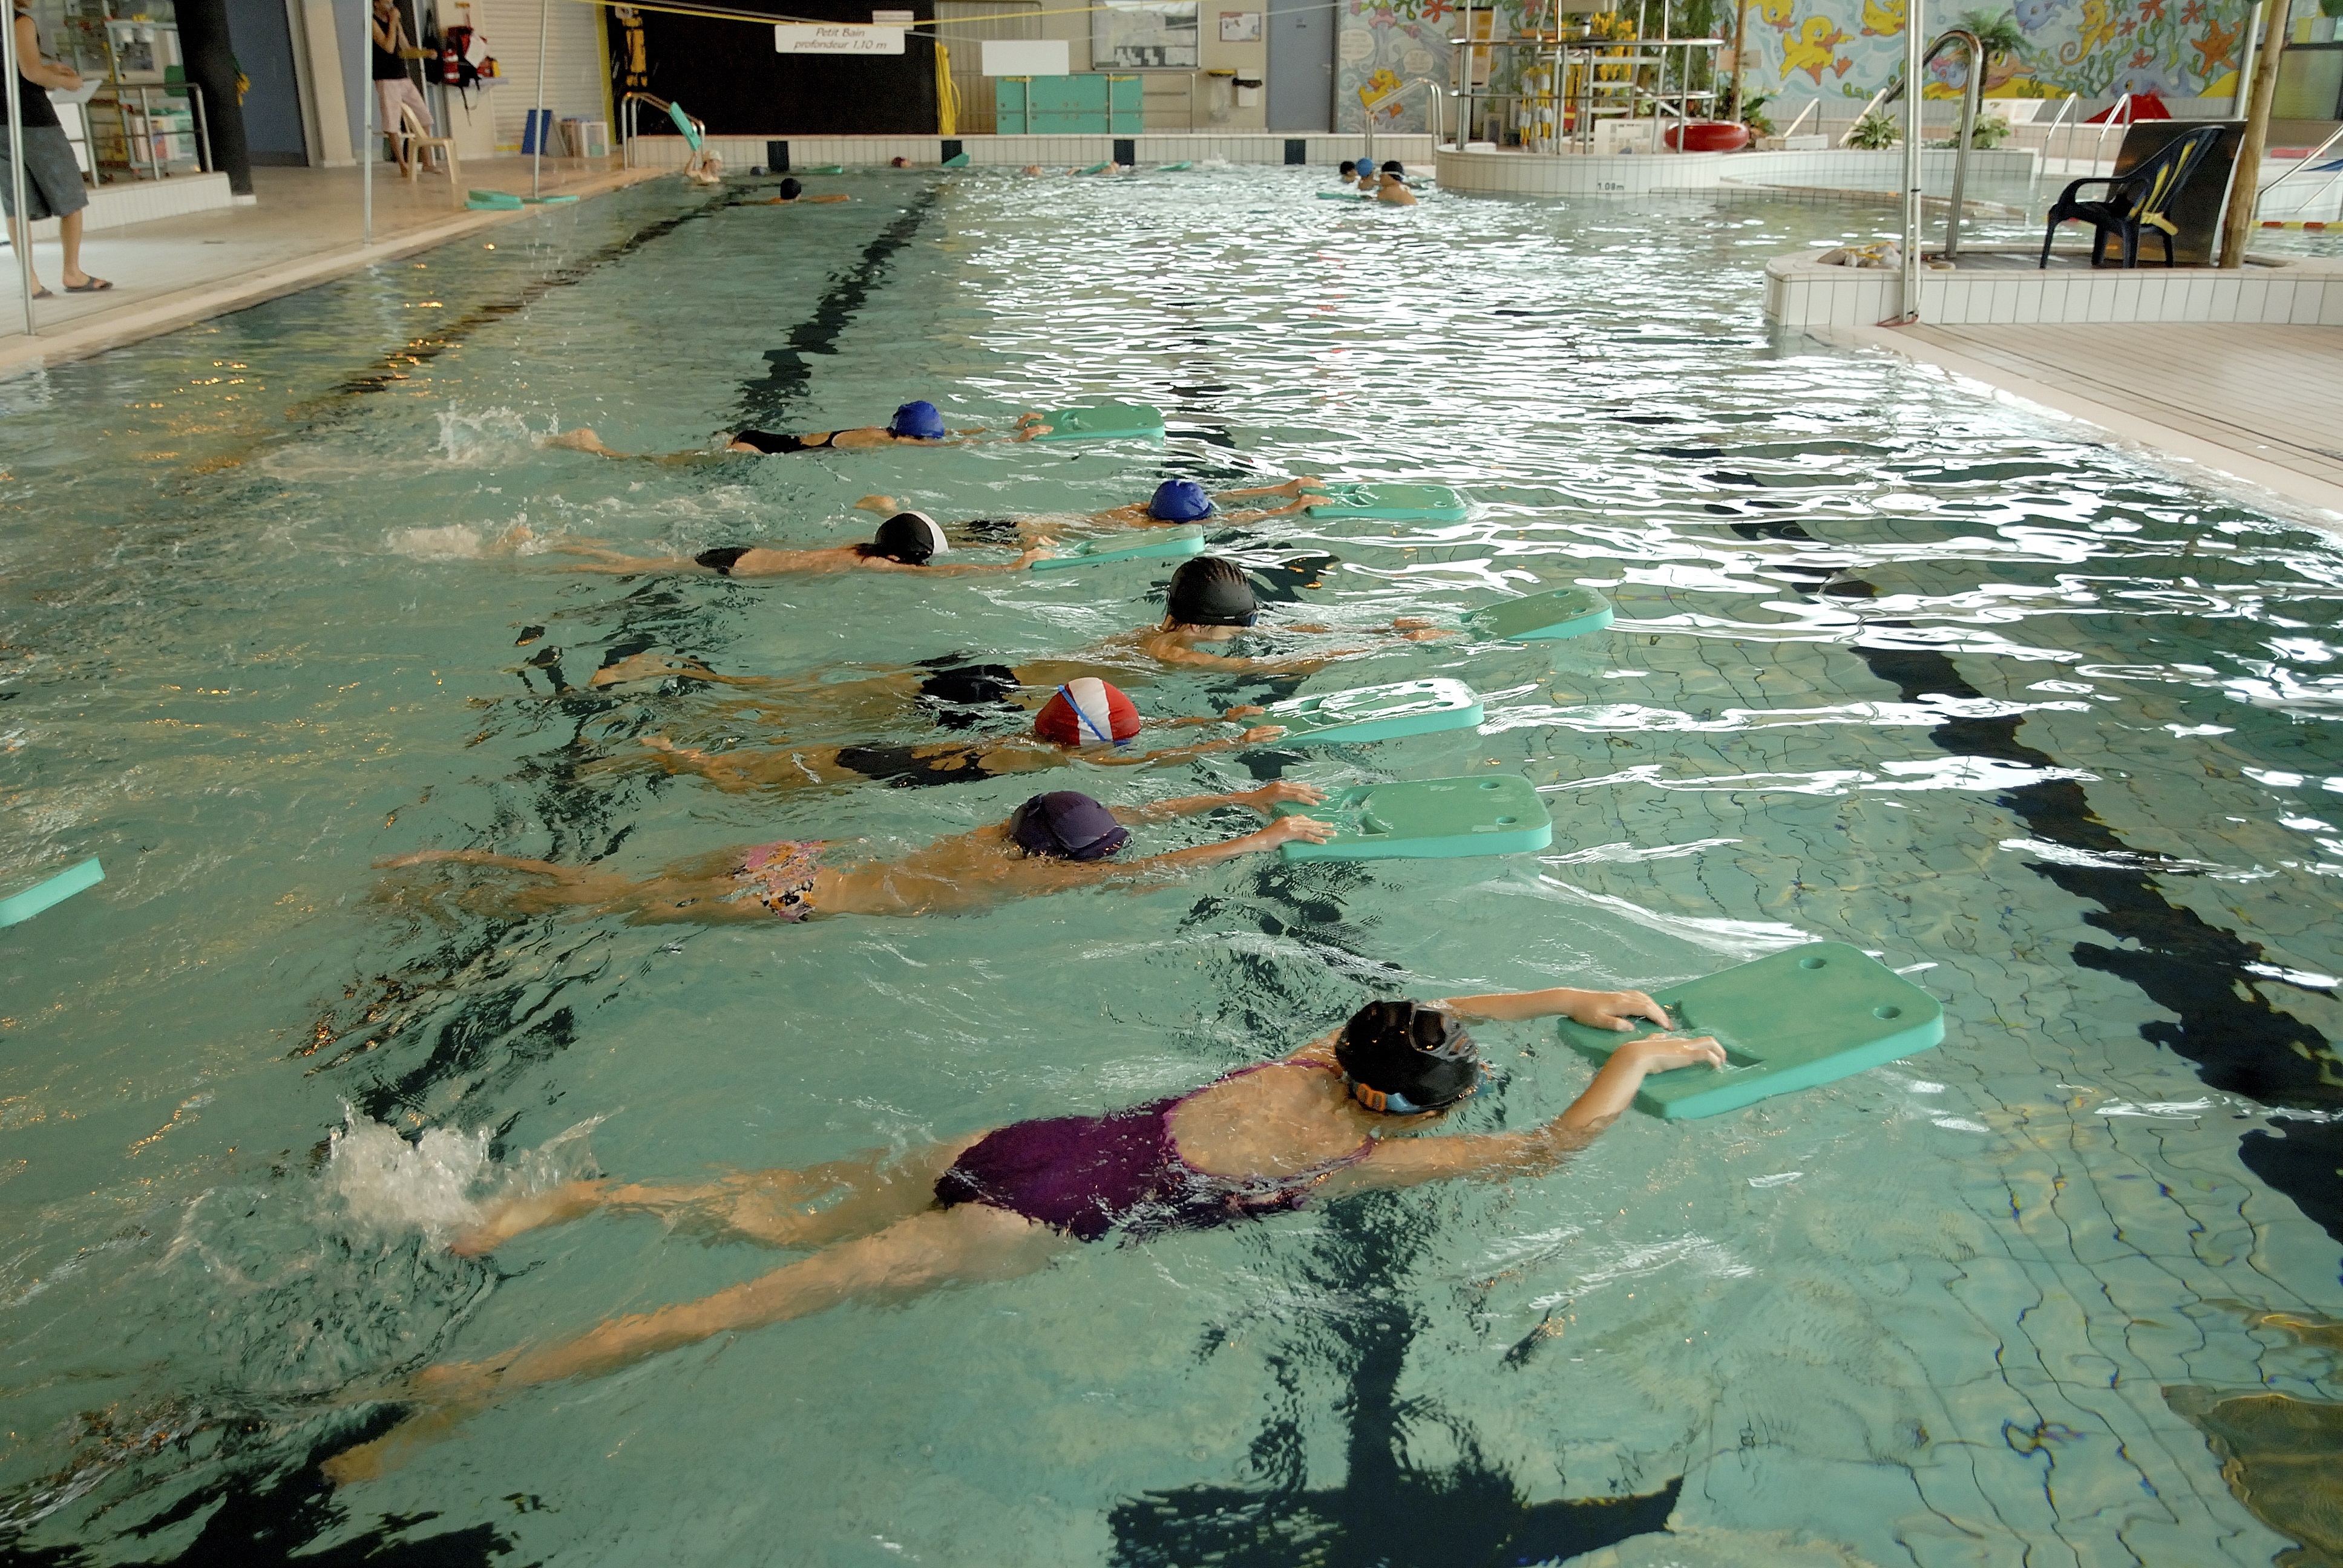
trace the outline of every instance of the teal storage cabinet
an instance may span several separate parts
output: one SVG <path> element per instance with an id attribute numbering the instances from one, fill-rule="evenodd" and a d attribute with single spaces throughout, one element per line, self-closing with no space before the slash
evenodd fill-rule
<path id="1" fill-rule="evenodd" d="M 1060 76 L 996 77 L 996 135 L 1056 134 L 1135 135 L 1141 129 L 1141 80 L 1137 76 L 1087 73 Z"/>

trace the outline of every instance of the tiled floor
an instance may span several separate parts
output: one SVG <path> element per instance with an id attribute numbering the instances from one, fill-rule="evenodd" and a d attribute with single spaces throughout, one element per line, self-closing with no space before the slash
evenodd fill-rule
<path id="1" fill-rule="evenodd" d="M 2343 327 L 2262 325 L 2099 324 L 2016 327 L 1926 325 L 1854 335 L 1864 340 L 1986 382 L 2030 400 L 2075 414 L 2149 448 L 2238 476 L 2328 515 L 2328 527 L 2343 529 L 2343 435 L 2334 413 L 2343 407 Z"/>
<path id="2" fill-rule="evenodd" d="M 446 176 L 426 175 L 411 184 L 387 165 L 375 175 L 373 249 L 365 251 L 358 170 L 259 168 L 253 171 L 257 204 L 160 219 L 88 236 L 82 249 L 84 268 L 116 286 L 100 295 L 55 297 L 35 302 L 35 337 L 22 337 L 20 296 L 13 253 L 0 249 L 0 374 L 85 352 L 308 284 L 365 260 L 528 215 L 471 211 L 455 203 Z M 546 194 L 584 194 L 639 177 L 604 162 L 548 159 L 541 169 Z M 529 159 L 468 160 L 461 167 L 462 186 L 526 194 L 531 189 Z M 35 272 L 55 291 L 62 276 L 58 244 L 35 239 Z"/>

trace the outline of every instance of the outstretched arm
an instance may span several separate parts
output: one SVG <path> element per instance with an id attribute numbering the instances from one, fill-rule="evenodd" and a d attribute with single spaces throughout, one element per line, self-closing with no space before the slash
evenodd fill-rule
<path id="1" fill-rule="evenodd" d="M 931 575 L 961 575 L 1016 572 L 1027 569 L 1032 562 L 1056 555 L 1055 539 L 1043 538 L 1038 541 L 1012 561 L 1004 563 L 963 563 L 908 565 L 881 557 L 864 558 L 858 564 L 870 569 L 917 571 Z"/>
<path id="2" fill-rule="evenodd" d="M 1547 1174 L 1571 1154 L 1589 1145 L 1629 1107 L 1648 1074 L 1702 1064 L 1720 1070 L 1727 1061 L 1723 1049 L 1714 1039 L 1649 1036 L 1619 1046 L 1579 1098 L 1553 1121 L 1523 1132 L 1439 1138 L 1383 1140 L 1366 1161 L 1333 1175 L 1325 1185 L 1326 1195 L 1370 1189 L 1404 1187 L 1442 1180 L 1465 1178 L 1488 1180 Z"/>
<path id="3" fill-rule="evenodd" d="M 1665 1029 L 1672 1022 L 1663 1009 L 1643 991 L 1595 991 L 1558 986 L 1533 991 L 1494 993 L 1446 999 L 1436 1005 L 1461 1016 L 1501 1022 L 1562 1015 L 1584 1025 L 1624 1031 L 1634 1027 L 1633 1020 L 1644 1019 Z"/>
<path id="4" fill-rule="evenodd" d="M 1316 804 L 1325 799 L 1325 791 L 1314 786 L 1290 780 L 1277 780 L 1252 790 L 1175 798 L 1135 807 L 1109 808 L 1118 821 L 1129 824 L 1158 822 L 1197 814 L 1226 805 L 1240 805 L 1268 817 L 1272 805 L 1289 801 L 1302 804 Z"/>
<path id="5" fill-rule="evenodd" d="M 1190 759 L 1198 756 L 1271 741 L 1285 733 L 1283 726 L 1256 726 L 1236 736 L 1190 745 L 1134 753 L 1111 750 L 1103 747 L 1090 748 L 1082 753 L 1082 759 L 1097 766 L 1161 766 Z M 1227 798 L 1198 797 L 1208 800 Z"/>

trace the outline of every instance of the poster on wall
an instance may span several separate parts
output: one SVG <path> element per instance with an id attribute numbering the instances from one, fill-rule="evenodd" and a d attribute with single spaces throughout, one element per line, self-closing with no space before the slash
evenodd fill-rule
<path id="1" fill-rule="evenodd" d="M 1262 36 L 1262 12 L 1227 12 L 1219 13 L 1220 41 L 1223 43 L 1259 43 Z"/>
<path id="2" fill-rule="evenodd" d="M 1092 67 L 1101 71 L 1131 71 L 1153 69 L 1200 69 L 1200 0 L 1109 0 L 1092 14 Z"/>

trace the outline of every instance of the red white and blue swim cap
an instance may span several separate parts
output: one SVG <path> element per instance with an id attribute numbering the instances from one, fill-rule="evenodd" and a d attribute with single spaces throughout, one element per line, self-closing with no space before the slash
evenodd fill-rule
<path id="1" fill-rule="evenodd" d="M 1121 691 L 1098 678 L 1081 678 L 1062 685 L 1037 715 L 1033 727 L 1038 737 L 1053 744 L 1072 747 L 1100 743 L 1126 744 L 1139 734 L 1142 722 L 1134 704 Z"/>
<path id="2" fill-rule="evenodd" d="M 939 441 L 946 436 L 947 430 L 940 414 L 931 403 L 921 399 L 899 406 L 888 427 L 889 433 L 896 437 Z"/>

